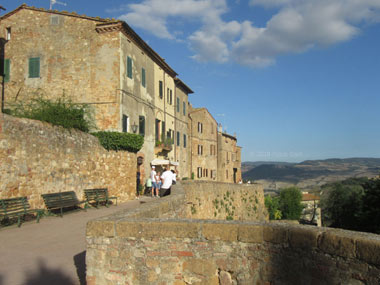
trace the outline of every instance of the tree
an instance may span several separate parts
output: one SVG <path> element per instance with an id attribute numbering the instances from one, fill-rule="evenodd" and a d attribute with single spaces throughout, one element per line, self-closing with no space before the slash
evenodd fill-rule
<path id="1" fill-rule="evenodd" d="M 362 199 L 364 194 L 364 190 L 361 184 L 365 180 L 359 180 L 351 179 L 345 181 L 333 183 L 324 189 L 321 201 L 323 220 L 324 225 L 334 227 L 355 230 L 360 230 L 361 226 L 362 212 Z"/>
<path id="2" fill-rule="evenodd" d="M 291 187 L 281 190 L 279 200 L 279 208 L 282 214 L 282 218 L 284 219 L 295 220 L 299 220 L 303 209 L 304 208 L 301 202 L 302 198 L 302 194 L 300 190 L 296 187 Z"/>
<path id="3" fill-rule="evenodd" d="M 380 234 L 380 209 L 379 211 L 380 203 L 380 179 L 369 180 L 363 184 L 364 192 L 362 207 L 362 209 L 361 230 L 375 233 Z"/>

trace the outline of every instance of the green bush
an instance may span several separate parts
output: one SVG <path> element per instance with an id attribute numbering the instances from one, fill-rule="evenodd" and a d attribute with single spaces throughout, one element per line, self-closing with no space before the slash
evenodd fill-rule
<path id="1" fill-rule="evenodd" d="M 123 150 L 137 153 L 142 147 L 144 142 L 144 137 L 140 135 L 136 134 L 126 133 L 115 132 L 99 131 L 101 132 L 91 133 L 98 138 L 100 143 L 105 149 L 110 150 L 114 150 L 116 151 Z"/>
<path id="2" fill-rule="evenodd" d="M 43 121 L 69 129 L 77 129 L 85 132 L 89 132 L 89 130 L 95 126 L 92 119 L 92 114 L 88 105 L 86 104 L 75 104 L 70 100 L 66 100 L 61 98 L 55 101 L 42 98 L 43 97 L 36 97 L 26 102 L 22 102 L 13 104 L 9 113 L 14 116 L 21 117 Z"/>
<path id="3" fill-rule="evenodd" d="M 280 210 L 279 209 L 279 197 L 272 197 L 268 195 L 266 196 L 265 197 L 265 205 L 268 211 L 270 220 L 280 220 L 282 216 L 282 214 Z"/>

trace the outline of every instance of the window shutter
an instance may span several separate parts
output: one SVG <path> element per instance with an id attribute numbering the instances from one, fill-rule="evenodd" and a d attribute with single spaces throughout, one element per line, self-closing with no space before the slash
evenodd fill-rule
<path id="1" fill-rule="evenodd" d="M 184 148 L 186 148 L 186 134 L 183 135 L 184 144 Z"/>
<path id="2" fill-rule="evenodd" d="M 163 96 L 163 82 L 161 81 L 159 81 L 159 96 L 162 100 Z"/>
<path id="3" fill-rule="evenodd" d="M 145 135 L 145 117 L 143 116 L 139 116 L 139 134 L 143 136 Z"/>
<path id="4" fill-rule="evenodd" d="M 29 78 L 36 78 L 40 77 L 40 58 L 29 58 Z"/>
<path id="5" fill-rule="evenodd" d="M 177 112 L 180 112 L 180 101 L 178 97 L 177 100 Z"/>
<path id="6" fill-rule="evenodd" d="M 4 72 L 3 70 L 4 78 L 4 82 L 8 82 L 10 79 L 10 59 L 5 59 L 4 64 Z"/>
<path id="7" fill-rule="evenodd" d="M 146 87 L 146 77 L 145 70 L 146 69 L 142 68 L 142 86 L 145 87 Z"/>
<path id="8" fill-rule="evenodd" d="M 127 77 L 131 79 L 132 79 L 132 57 L 131 59 L 128 55 L 127 60 Z"/>
<path id="9" fill-rule="evenodd" d="M 177 146 L 180 146 L 180 134 L 181 133 L 177 132 Z"/>
<path id="10" fill-rule="evenodd" d="M 183 102 L 183 115 L 186 115 L 186 104 L 187 103 Z"/>

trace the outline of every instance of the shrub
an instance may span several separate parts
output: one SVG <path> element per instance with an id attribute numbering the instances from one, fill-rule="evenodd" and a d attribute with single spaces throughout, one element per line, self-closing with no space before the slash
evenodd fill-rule
<path id="1" fill-rule="evenodd" d="M 84 132 L 89 132 L 89 130 L 95 126 L 92 119 L 92 114 L 88 105 L 86 104 L 75 104 L 70 100 L 66 100 L 61 98 L 55 101 L 42 98 L 43 97 L 36 97 L 27 102 L 16 103 L 11 106 L 10 114 L 15 116 L 38 120 L 61 126 L 68 129 L 72 129 L 72 128 L 80 130 Z"/>
<path id="2" fill-rule="evenodd" d="M 142 147 L 144 142 L 144 137 L 140 135 L 136 134 L 126 133 L 115 132 L 99 131 L 101 132 L 91 133 L 98 138 L 100 143 L 105 149 L 110 150 L 116 150 L 114 151 L 123 150 L 137 153 Z"/>
<path id="3" fill-rule="evenodd" d="M 280 220 L 282 216 L 282 214 L 280 210 L 279 209 L 279 197 L 272 197 L 268 195 L 266 196 L 265 197 L 265 205 L 268 211 L 270 220 Z"/>

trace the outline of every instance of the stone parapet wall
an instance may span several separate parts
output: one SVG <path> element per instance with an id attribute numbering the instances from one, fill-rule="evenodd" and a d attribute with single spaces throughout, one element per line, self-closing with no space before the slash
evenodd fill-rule
<path id="1" fill-rule="evenodd" d="M 204 219 L 206 214 L 200 219 L 184 219 L 188 214 L 189 201 L 198 193 L 202 200 L 206 200 L 208 191 L 224 191 L 221 183 L 189 182 L 182 182 L 173 187 L 172 195 L 155 201 L 151 204 L 142 204 L 139 209 L 121 212 L 89 222 L 87 226 L 87 250 L 86 254 L 87 284 L 208 284 L 374 284 L 378 285 L 380 280 L 380 235 L 309 226 L 304 226 L 285 223 L 248 221 L 228 221 Z M 210 184 L 216 184 L 213 189 Z M 230 190 L 235 186 L 230 184 Z"/>
<path id="2" fill-rule="evenodd" d="M 377 284 L 380 280 L 380 237 L 375 235 L 306 226 L 285 225 L 285 224 L 199 220 L 161 219 L 134 219 L 116 221 L 90 222 L 87 229 L 87 284 L 298 284 Z"/>
<path id="3" fill-rule="evenodd" d="M 24 196 L 28 197 L 30 203 L 33 208 L 43 208 L 44 204 L 40 194 L 67 191 L 75 191 L 79 199 L 83 199 L 83 189 L 90 188 L 108 187 L 111 196 L 118 196 L 120 203 L 135 198 L 136 188 L 136 153 L 107 151 L 100 145 L 96 137 L 76 130 L 67 130 L 61 127 L 55 127 L 47 123 L 26 119 L 17 118 L 0 113 L 0 199 Z"/>
<path id="4" fill-rule="evenodd" d="M 183 181 L 182 183 L 186 194 L 187 208 L 187 218 L 197 219 L 240 220 L 263 221 L 268 221 L 268 214 L 264 202 L 264 194 L 262 185 L 258 184 L 244 185 L 218 182 L 198 181 Z"/>

